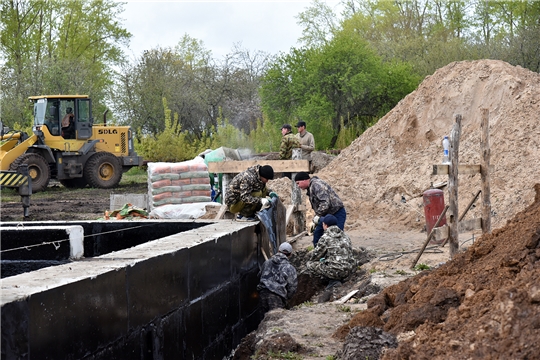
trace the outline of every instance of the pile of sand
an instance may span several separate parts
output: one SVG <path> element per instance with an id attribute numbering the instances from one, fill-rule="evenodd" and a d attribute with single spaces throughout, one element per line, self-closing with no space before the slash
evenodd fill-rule
<path id="1" fill-rule="evenodd" d="M 460 164 L 480 164 L 480 136 L 481 108 L 488 108 L 491 154 L 491 185 L 492 227 L 497 228 L 534 201 L 533 186 L 540 177 L 540 168 L 536 165 L 540 156 L 540 74 L 501 61 L 480 60 L 451 63 L 425 79 L 416 90 L 403 99 L 395 108 L 357 139 L 317 175 L 332 185 L 344 202 L 348 213 L 347 230 L 375 224 L 382 227 L 404 225 L 409 228 L 419 228 L 425 225 L 421 195 L 431 184 L 448 180 L 447 176 L 432 175 L 432 165 L 442 163 L 442 137 L 450 134 L 455 121 L 455 114 L 462 114 L 462 129 L 459 150 Z M 461 175 L 459 179 L 459 214 L 463 211 L 476 192 L 481 188 L 480 175 Z M 479 205 L 466 216 L 479 217 Z M 401 202 L 402 194 L 407 199 L 406 203 Z M 449 196 L 445 190 L 445 200 Z"/>

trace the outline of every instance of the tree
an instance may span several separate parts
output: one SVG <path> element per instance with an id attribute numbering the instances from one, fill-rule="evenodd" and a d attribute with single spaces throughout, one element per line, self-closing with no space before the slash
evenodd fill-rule
<path id="1" fill-rule="evenodd" d="M 2 33 L 0 37 L 0 52 L 4 63 L 1 70 L 3 82 L 1 103 L 3 121 L 8 124 L 16 122 L 26 123 L 30 121 L 31 109 L 26 105 L 28 96 L 46 93 L 70 93 L 89 94 L 94 100 L 96 112 L 104 109 L 106 89 L 112 82 L 112 68 L 123 60 L 123 53 L 118 45 L 125 44 L 131 35 L 116 20 L 122 9 L 122 4 L 111 0 L 86 0 L 65 2 L 60 0 L 26 1 L 19 0 L 3 1 L 0 5 Z"/>
<path id="2" fill-rule="evenodd" d="M 113 103 L 120 122 L 154 135 L 164 130 L 163 110 L 160 98 L 167 98 L 170 109 L 179 116 L 179 125 L 199 139 L 204 133 L 209 134 L 218 127 L 219 119 L 226 118 L 229 123 L 247 132 L 256 126 L 256 121 L 261 118 L 258 93 L 259 79 L 266 68 L 270 56 L 262 52 L 252 53 L 237 46 L 221 63 L 212 60 L 210 51 L 206 50 L 203 43 L 186 34 L 175 48 L 159 48 L 147 51 L 132 65 L 127 65 L 120 71 L 115 89 L 116 98 Z"/>
<path id="3" fill-rule="evenodd" d="M 280 57 L 271 67 L 264 79 L 261 93 L 263 108 L 266 114 L 275 120 L 284 122 L 298 116 L 309 121 L 310 130 L 317 134 L 317 139 L 326 139 L 329 132 L 332 136 L 327 143 L 318 141 L 316 145 L 334 147 L 337 137 L 342 126 L 354 126 L 363 130 L 373 124 L 374 119 L 382 116 L 417 86 L 419 79 L 408 64 L 396 61 L 384 63 L 369 44 L 348 27 L 343 30 L 336 33 L 332 40 L 319 48 L 301 49 L 293 49 L 290 54 Z"/>

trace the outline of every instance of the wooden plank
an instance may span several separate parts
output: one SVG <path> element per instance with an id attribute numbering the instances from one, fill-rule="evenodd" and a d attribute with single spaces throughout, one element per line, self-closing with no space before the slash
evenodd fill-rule
<path id="1" fill-rule="evenodd" d="M 359 290 L 354 290 L 350 292 L 349 293 L 338 300 L 334 301 L 335 304 L 343 304 L 347 302 L 350 298 L 356 294 Z"/>
<path id="2" fill-rule="evenodd" d="M 269 160 L 259 159 L 257 160 L 229 161 L 217 162 L 208 162 L 208 171 L 212 173 L 228 173 L 230 174 L 239 173 L 254 165 L 269 165 L 273 167 L 274 172 L 309 172 L 309 160 Z"/>
<path id="3" fill-rule="evenodd" d="M 468 232 L 475 230 L 480 230 L 482 227 L 482 218 L 474 218 L 459 222 L 459 226 L 458 229 L 459 233 L 463 233 Z M 432 237 L 434 240 L 439 241 L 448 238 L 449 229 L 448 225 L 444 225 L 436 228 Z"/>
<path id="4" fill-rule="evenodd" d="M 287 242 L 289 242 L 291 244 L 295 242 L 300 238 L 306 235 L 307 233 L 307 231 L 304 231 L 288 239 Z"/>
<path id="5" fill-rule="evenodd" d="M 481 172 L 481 165 L 458 165 L 458 172 L 460 175 L 465 174 L 480 174 Z M 433 165 L 433 168 L 432 175 L 448 175 L 449 173 L 449 169 L 450 165 Z"/>
<path id="6" fill-rule="evenodd" d="M 220 209 L 217 214 L 216 213 L 215 220 L 217 220 L 222 219 L 227 210 L 227 205 L 222 205 Z"/>
<path id="7" fill-rule="evenodd" d="M 436 229 L 444 217 L 449 207 L 450 206 L 446 205 L 443 211 L 439 216 L 437 221 L 432 229 L 428 235 L 422 247 L 417 256 L 413 262 L 410 268 L 413 270 L 417 262 L 423 253 L 427 245 L 431 240 L 435 232 L 434 230 Z"/>
<path id="8" fill-rule="evenodd" d="M 287 207 L 286 214 L 285 226 L 287 226 L 290 220 L 291 216 L 294 211 L 295 206 L 294 205 L 290 205 Z"/>

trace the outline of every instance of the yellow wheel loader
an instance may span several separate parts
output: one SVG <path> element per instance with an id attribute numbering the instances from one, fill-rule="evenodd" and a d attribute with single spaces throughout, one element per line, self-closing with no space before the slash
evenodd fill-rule
<path id="1" fill-rule="evenodd" d="M 37 192 L 46 189 L 51 178 L 57 179 L 66 187 L 83 187 L 87 185 L 98 188 L 114 188 L 119 184 L 123 172 L 134 166 L 142 166 L 142 158 L 134 152 L 131 128 L 127 126 L 107 126 L 105 115 L 103 124 L 93 124 L 91 100 L 87 95 L 45 95 L 29 97 L 34 106 L 34 123 L 32 136 L 20 131 L 10 131 L 0 123 L 0 170 L 16 170 L 21 165 L 26 164 L 32 180 L 32 191 Z"/>

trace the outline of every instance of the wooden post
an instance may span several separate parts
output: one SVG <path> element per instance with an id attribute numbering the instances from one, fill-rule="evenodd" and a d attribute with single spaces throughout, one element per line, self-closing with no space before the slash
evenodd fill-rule
<path id="1" fill-rule="evenodd" d="M 448 183 L 449 199 L 449 208 L 451 212 L 450 218 L 449 233 L 448 239 L 451 259 L 457 253 L 459 248 L 458 213 L 458 182 L 459 146 L 461 130 L 461 123 L 462 117 L 460 114 L 456 114 L 455 121 L 450 137 L 450 157 L 451 163 L 449 167 L 449 179 Z"/>
<path id="2" fill-rule="evenodd" d="M 305 212 L 299 210 L 302 208 L 301 197 L 301 189 L 297 185 L 295 181 L 292 181 L 291 200 L 292 204 L 294 208 L 293 211 L 293 233 L 298 234 L 305 230 Z"/>
<path id="3" fill-rule="evenodd" d="M 222 204 L 225 204 L 225 197 L 228 190 L 229 184 L 232 179 L 233 175 L 232 174 L 224 173 L 222 177 L 222 195 L 221 193 L 222 200 Z"/>
<path id="4" fill-rule="evenodd" d="M 490 161 L 489 128 L 489 110 L 484 108 L 480 110 L 482 114 L 481 125 L 481 138 L 480 142 L 482 154 L 481 163 L 481 168 L 482 200 L 482 234 L 491 233 L 491 214 L 490 191 L 490 175 L 489 171 Z"/>

